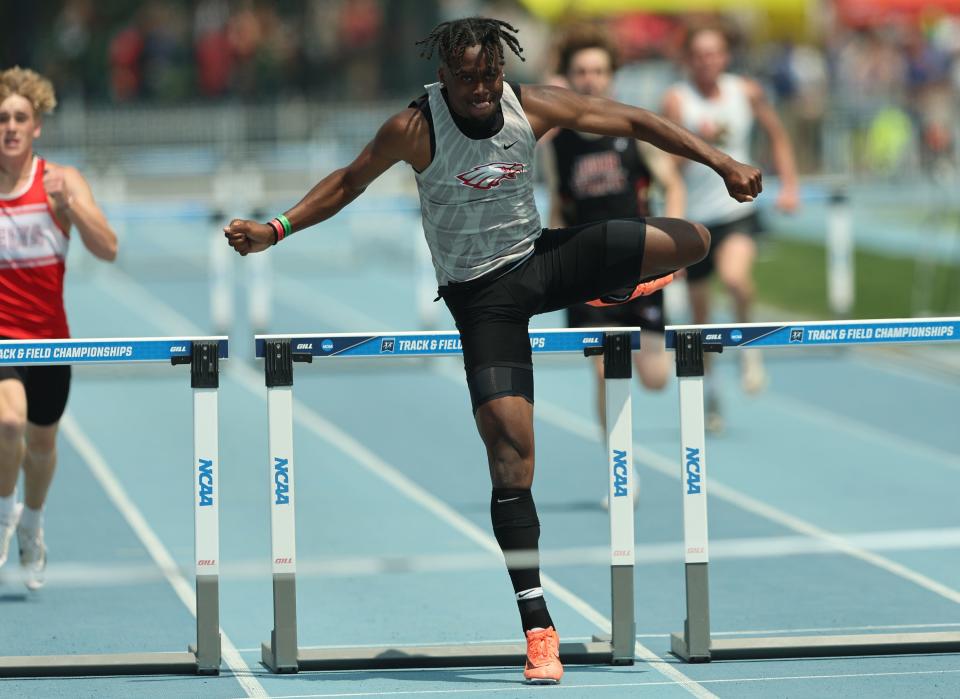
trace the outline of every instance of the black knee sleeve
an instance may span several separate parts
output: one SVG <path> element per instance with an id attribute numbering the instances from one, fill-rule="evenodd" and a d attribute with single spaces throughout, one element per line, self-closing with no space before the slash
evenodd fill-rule
<path id="1" fill-rule="evenodd" d="M 476 370 L 467 379 L 474 414 L 480 405 L 492 399 L 510 395 L 521 396 L 533 405 L 534 399 L 534 392 L 533 371 L 531 366 L 519 364 L 506 364 L 502 365 L 491 366 Z"/>

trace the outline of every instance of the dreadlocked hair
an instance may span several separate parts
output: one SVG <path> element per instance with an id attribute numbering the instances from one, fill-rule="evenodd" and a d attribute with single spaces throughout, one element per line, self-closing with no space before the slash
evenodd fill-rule
<path id="1" fill-rule="evenodd" d="M 481 17 L 472 17 L 442 23 L 436 26 L 427 37 L 415 44 L 424 47 L 421 52 L 421 57 L 431 59 L 435 51 L 447 66 L 454 68 L 459 66 L 466 48 L 479 45 L 488 64 L 493 65 L 504 57 L 504 42 L 521 61 L 525 61 L 522 48 L 516 36 L 517 29 L 505 21 Z"/>

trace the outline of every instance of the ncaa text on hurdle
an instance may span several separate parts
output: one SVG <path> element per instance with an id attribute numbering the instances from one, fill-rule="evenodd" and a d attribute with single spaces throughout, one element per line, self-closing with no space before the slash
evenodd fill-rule
<path id="1" fill-rule="evenodd" d="M 227 337 L 187 337 L 183 338 L 128 338 L 106 339 L 20 340 L 0 341 L 0 365 L 39 365 L 168 362 L 172 364 L 190 364 L 193 395 L 193 462 L 191 468 L 194 506 L 196 599 L 196 643 L 183 652 L 154 652 L 0 657 L 0 677 L 65 676 L 135 674 L 219 674 L 221 659 L 219 612 L 219 461 L 218 415 L 219 360 L 228 358 Z"/>
<path id="2" fill-rule="evenodd" d="M 703 352 L 756 347 L 798 348 L 815 346 L 853 346 L 907 343 L 960 342 L 960 318 L 921 318 L 876 320 L 686 326 L 668 326 L 665 338 L 667 349 L 674 349 L 679 389 L 681 436 L 681 477 L 684 532 L 686 602 L 687 615 L 682 632 L 671 634 L 672 653 L 689 662 L 752 659 L 951 652 L 960 652 L 960 632 L 948 632 L 804 636 L 776 636 L 727 639 L 713 639 L 710 630 L 708 578 L 707 490 L 703 387 Z"/>
<path id="3" fill-rule="evenodd" d="M 263 358 L 268 398 L 268 495 L 270 499 L 274 621 L 270 641 L 262 645 L 262 662 L 276 673 L 293 673 L 303 670 L 385 669 L 515 665 L 523 662 L 527 653 L 523 643 L 504 643 L 422 646 L 342 647 L 307 649 L 298 646 L 296 609 L 295 484 L 293 449 L 293 363 L 355 357 L 380 358 L 458 356 L 463 350 L 458 332 L 421 332 L 279 335 L 256 336 L 256 357 Z M 606 439 L 609 473 L 611 552 L 611 636 L 595 636 L 592 642 L 560 644 L 564 663 L 629 665 L 634 663 L 635 641 L 634 592 L 634 530 L 632 450 L 631 352 L 640 348 L 640 328 L 530 330 L 531 349 L 535 353 L 579 353 L 604 356 L 606 389 Z"/>

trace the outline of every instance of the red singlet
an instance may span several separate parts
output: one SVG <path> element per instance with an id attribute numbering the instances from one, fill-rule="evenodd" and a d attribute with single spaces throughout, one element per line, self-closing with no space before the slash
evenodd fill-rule
<path id="1" fill-rule="evenodd" d="M 35 156 L 30 179 L 26 186 L 7 195 L 0 194 L 0 336 L 22 339 L 39 338 L 67 338 L 69 333 L 63 301 L 63 284 L 69 236 L 56 220 L 43 184 L 44 160 Z"/>

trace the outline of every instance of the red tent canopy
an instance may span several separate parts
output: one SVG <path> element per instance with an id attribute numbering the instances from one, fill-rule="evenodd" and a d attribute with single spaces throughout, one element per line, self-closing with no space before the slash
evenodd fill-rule
<path id="1" fill-rule="evenodd" d="M 860 26 L 873 24 L 895 18 L 903 18 L 915 21 L 921 18 L 943 14 L 960 14 L 960 0 L 834 0 L 839 20 L 847 25 Z"/>

